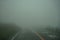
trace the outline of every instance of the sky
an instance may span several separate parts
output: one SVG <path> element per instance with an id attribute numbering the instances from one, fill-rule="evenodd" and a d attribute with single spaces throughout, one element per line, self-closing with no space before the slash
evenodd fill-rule
<path id="1" fill-rule="evenodd" d="M 0 5 L 0 20 L 1 18 L 0 22 L 5 23 L 12 23 L 10 22 L 15 23 L 18 25 L 22 27 L 29 27 L 29 28 L 33 26 L 47 25 L 51 25 L 54 26 L 58 25 L 58 1 L 56 0 L 1 0 L 0 3 L 1 7 Z"/>

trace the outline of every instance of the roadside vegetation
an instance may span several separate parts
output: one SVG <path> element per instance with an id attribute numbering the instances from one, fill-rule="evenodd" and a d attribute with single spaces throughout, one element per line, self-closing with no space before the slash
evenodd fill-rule
<path id="1" fill-rule="evenodd" d="M 4 24 L 5 23 L 0 23 L 0 40 L 7 40 L 13 38 L 11 37 L 15 35 L 15 33 L 18 33 L 16 32 L 21 31 L 21 27 L 20 29 L 16 24 L 11 23 L 7 24 L 6 23 Z"/>

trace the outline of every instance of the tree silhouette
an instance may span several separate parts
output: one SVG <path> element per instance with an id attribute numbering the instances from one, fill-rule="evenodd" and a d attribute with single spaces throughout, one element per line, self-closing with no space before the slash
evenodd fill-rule
<path id="1" fill-rule="evenodd" d="M 20 28 L 16 25 L 12 23 L 7 24 L 3 23 L 0 23 L 0 40 L 7 40 L 13 36 L 16 32 L 21 31 L 21 28 Z"/>

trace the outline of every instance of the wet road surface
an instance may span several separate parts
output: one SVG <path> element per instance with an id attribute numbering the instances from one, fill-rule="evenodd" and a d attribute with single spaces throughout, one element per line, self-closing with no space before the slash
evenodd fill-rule
<path id="1" fill-rule="evenodd" d="M 18 33 L 10 40 L 44 40 L 37 32 L 33 32 L 30 31 L 26 32 Z"/>

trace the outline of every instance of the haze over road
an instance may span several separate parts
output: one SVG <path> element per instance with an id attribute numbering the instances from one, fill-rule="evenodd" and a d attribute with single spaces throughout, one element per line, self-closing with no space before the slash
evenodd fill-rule
<path id="1" fill-rule="evenodd" d="M 15 34 L 17 35 L 13 36 L 11 40 L 46 40 L 41 36 L 40 35 L 40 34 L 36 32 L 28 31 L 24 31 L 26 32 L 19 33 L 19 32 Z"/>

